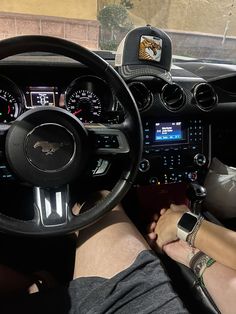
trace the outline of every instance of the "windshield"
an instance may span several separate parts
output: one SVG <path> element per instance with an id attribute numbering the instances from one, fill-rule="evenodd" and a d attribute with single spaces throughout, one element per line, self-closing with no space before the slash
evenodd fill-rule
<path id="1" fill-rule="evenodd" d="M 128 31 L 135 27 L 142 26 L 149 24 L 166 31 L 172 39 L 174 59 L 181 61 L 192 61 L 200 59 L 211 62 L 218 61 L 236 63 L 236 35 L 235 0 L 109 0 L 49 0 L 45 1 L 39 0 L 0 0 L 0 39 L 26 34 L 50 35 L 63 38 L 80 44 L 92 50 L 108 50 L 115 51 L 119 43 Z"/>

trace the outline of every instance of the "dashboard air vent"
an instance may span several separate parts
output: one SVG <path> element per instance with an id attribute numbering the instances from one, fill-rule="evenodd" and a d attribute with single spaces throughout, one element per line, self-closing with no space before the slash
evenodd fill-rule
<path id="1" fill-rule="evenodd" d="M 196 102 L 199 108 L 200 108 L 203 110 L 210 110 L 214 107 L 217 102 L 217 96 L 212 86 L 207 83 L 199 83 L 194 87 L 193 94 Z"/>
<path id="2" fill-rule="evenodd" d="M 185 103 L 186 98 L 185 94 L 183 90 L 179 85 L 175 84 L 165 84 L 163 88 L 161 94 L 161 98 L 165 107 L 171 111 L 176 111 L 180 109 Z"/>
<path id="3" fill-rule="evenodd" d="M 144 83 L 140 82 L 133 82 L 129 84 L 128 85 L 130 90 L 135 100 L 138 107 L 139 111 L 142 111 L 146 109 L 151 105 L 153 96 L 149 89 L 148 89 Z"/>

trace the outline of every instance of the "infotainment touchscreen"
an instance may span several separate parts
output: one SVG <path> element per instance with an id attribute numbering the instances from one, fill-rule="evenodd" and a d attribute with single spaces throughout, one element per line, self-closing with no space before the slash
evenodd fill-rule
<path id="1" fill-rule="evenodd" d="M 184 133 L 182 127 L 182 122 L 161 122 L 159 123 L 155 123 L 155 132 L 154 141 L 156 142 L 175 141 L 180 141 L 184 139 Z"/>

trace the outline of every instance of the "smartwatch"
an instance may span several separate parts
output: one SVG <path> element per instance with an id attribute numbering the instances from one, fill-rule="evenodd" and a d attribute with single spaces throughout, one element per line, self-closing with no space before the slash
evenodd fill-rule
<path id="1" fill-rule="evenodd" d="M 178 238 L 183 240 L 186 241 L 189 234 L 193 231 L 195 226 L 198 221 L 199 216 L 189 211 L 184 213 L 178 222 L 177 227 L 177 236 Z"/>

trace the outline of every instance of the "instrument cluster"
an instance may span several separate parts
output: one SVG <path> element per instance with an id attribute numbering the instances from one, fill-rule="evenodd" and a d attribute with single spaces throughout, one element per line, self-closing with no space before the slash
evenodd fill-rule
<path id="1" fill-rule="evenodd" d="M 0 123 L 10 123 L 19 117 L 24 111 L 43 106 L 51 106 L 60 107 L 70 112 L 78 118 L 82 123 L 117 123 L 119 119 L 118 114 L 120 108 L 110 87 L 106 82 L 97 76 L 89 75 L 84 75 L 75 79 L 66 87 L 64 89 L 56 86 L 27 86 L 20 89 L 13 81 L 6 77 L 0 75 Z"/>

